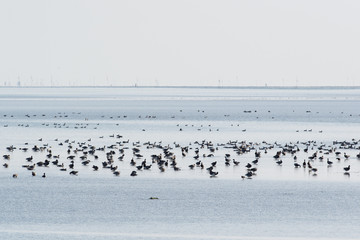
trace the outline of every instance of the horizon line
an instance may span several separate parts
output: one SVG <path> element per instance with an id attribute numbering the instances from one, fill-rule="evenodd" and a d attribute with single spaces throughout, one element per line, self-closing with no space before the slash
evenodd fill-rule
<path id="1" fill-rule="evenodd" d="M 32 86 L 0 86 L 0 88 L 198 88 L 221 89 L 360 89 L 360 85 L 352 86 L 280 86 L 276 85 L 272 86 L 182 86 L 178 85 L 174 86 L 168 85 L 160 86 L 156 86 L 152 85 L 146 86 L 130 85 L 124 86 L 114 85 L 116 86 L 108 85 L 101 85 L 97 86 L 87 85 L 78 85 L 72 86 L 68 85 L 64 86 L 57 86 L 45 85 L 43 86 L 36 85 Z"/>

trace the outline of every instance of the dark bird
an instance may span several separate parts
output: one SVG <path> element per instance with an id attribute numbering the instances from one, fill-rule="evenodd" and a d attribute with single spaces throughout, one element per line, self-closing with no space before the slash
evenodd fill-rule
<path id="1" fill-rule="evenodd" d="M 83 161 L 82 164 L 85 166 L 89 164 L 90 162 L 90 160 L 85 160 L 87 161 Z"/>
<path id="2" fill-rule="evenodd" d="M 298 163 L 294 163 L 295 168 L 298 168 L 302 166 Z"/>
<path id="3" fill-rule="evenodd" d="M 251 178 L 253 176 L 253 172 L 252 171 L 248 171 L 245 175 L 247 178 Z"/>
<path id="4" fill-rule="evenodd" d="M 309 160 L 307 163 L 308 168 L 310 168 L 311 170 L 312 166 L 310 162 Z"/>
<path id="5" fill-rule="evenodd" d="M 71 161 L 70 165 L 69 163 L 69 168 L 72 169 L 74 168 L 74 161 Z"/>
<path id="6" fill-rule="evenodd" d="M 345 167 L 343 168 L 347 173 L 350 169 L 350 165 L 347 166 L 349 167 Z"/>
<path id="7" fill-rule="evenodd" d="M 216 177 L 218 174 L 218 172 L 215 172 L 211 170 L 209 173 L 210 173 L 210 177 Z"/>
<path id="8" fill-rule="evenodd" d="M 252 172 L 253 172 L 253 175 L 257 170 L 257 168 L 253 167 L 255 168 L 247 169 Z"/>

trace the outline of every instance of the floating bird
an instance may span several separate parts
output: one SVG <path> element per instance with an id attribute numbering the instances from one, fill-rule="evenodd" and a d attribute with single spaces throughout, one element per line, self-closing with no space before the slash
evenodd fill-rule
<path id="1" fill-rule="evenodd" d="M 245 175 L 247 178 L 251 178 L 253 176 L 253 172 L 252 171 L 248 171 Z"/>
<path id="2" fill-rule="evenodd" d="M 333 163 L 333 162 L 329 160 L 329 157 L 327 160 L 327 164 L 331 166 Z"/>
<path id="3" fill-rule="evenodd" d="M 298 163 L 294 163 L 295 168 L 298 168 L 302 166 Z"/>
<path id="4" fill-rule="evenodd" d="M 347 166 L 349 167 L 345 167 L 343 168 L 347 173 L 350 169 L 350 165 Z"/>

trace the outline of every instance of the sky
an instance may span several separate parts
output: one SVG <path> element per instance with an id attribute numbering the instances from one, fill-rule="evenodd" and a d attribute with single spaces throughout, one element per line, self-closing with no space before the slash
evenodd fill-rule
<path id="1" fill-rule="evenodd" d="M 352 0 L 168 0 L 0 0 L 0 86 L 35 86 L 39 85 L 58 86 L 153 86 L 360 86 L 360 1 Z"/>

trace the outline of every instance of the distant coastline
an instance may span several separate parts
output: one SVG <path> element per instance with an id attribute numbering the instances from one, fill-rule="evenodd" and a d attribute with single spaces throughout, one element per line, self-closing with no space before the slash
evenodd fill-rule
<path id="1" fill-rule="evenodd" d="M 297 90 L 295 89 L 304 90 L 327 90 L 331 89 L 335 90 L 338 89 L 347 90 L 356 89 L 360 89 L 360 86 L 102 86 L 89 86 L 83 85 L 85 86 L 0 86 L 0 88 L 135 88 L 147 88 L 170 89 L 183 89 L 181 88 L 190 89 L 276 89 Z"/>

